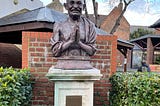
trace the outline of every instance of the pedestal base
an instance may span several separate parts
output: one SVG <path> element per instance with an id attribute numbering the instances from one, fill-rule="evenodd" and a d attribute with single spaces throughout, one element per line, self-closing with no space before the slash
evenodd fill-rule
<path id="1" fill-rule="evenodd" d="M 78 70 L 70 70 L 56 69 L 53 67 L 52 66 L 49 70 L 49 71 L 46 76 L 50 79 L 50 80 L 55 82 L 55 92 L 54 96 L 55 96 L 54 106 L 93 106 L 93 85 L 95 80 L 99 80 L 102 75 L 100 74 L 100 70 L 93 68 L 94 69 Z M 76 104 L 77 103 L 79 104 Z"/>
<path id="2" fill-rule="evenodd" d="M 68 106 L 66 105 L 71 106 L 93 106 L 93 82 L 55 82 L 55 106 Z M 76 97 L 78 97 L 80 98 L 76 100 L 78 101 L 75 101 Z M 69 97 L 73 99 L 69 100 Z M 78 103 L 75 103 L 76 102 Z M 76 104 L 78 105 L 75 105 Z"/>

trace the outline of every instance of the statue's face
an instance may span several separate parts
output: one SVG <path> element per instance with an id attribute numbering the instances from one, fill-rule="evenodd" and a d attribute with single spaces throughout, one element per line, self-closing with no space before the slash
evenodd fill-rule
<path id="1" fill-rule="evenodd" d="M 67 4 L 66 2 L 65 7 L 68 11 L 69 17 L 70 15 L 73 20 L 77 20 L 77 18 L 79 18 L 82 13 L 83 8 L 84 4 L 85 3 L 81 0 L 67 0 Z"/>

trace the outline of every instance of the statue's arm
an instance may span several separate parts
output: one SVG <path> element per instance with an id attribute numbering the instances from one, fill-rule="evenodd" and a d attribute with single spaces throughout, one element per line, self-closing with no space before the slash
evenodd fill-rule
<path id="1" fill-rule="evenodd" d="M 51 49 L 54 56 L 57 57 L 61 56 L 61 53 L 68 49 L 70 46 L 75 40 L 75 31 L 73 31 L 73 34 L 72 32 L 69 38 L 70 39 L 67 39 L 65 38 L 63 33 L 61 29 L 62 27 L 60 23 L 55 23 L 53 30 L 53 35 L 51 39 L 52 48 Z"/>
<path id="2" fill-rule="evenodd" d="M 61 51 L 63 43 L 60 39 L 60 35 L 59 32 L 60 28 L 59 25 L 61 24 L 55 23 L 54 26 L 53 31 L 53 35 L 50 40 L 52 46 L 51 47 L 51 51 L 52 49 L 53 56 L 57 57 L 61 55 Z"/>
<path id="3" fill-rule="evenodd" d="M 90 24 L 89 29 L 90 27 L 89 31 L 90 31 L 88 36 L 87 34 L 88 40 L 86 43 L 84 43 L 80 41 L 79 44 L 82 49 L 87 52 L 90 56 L 94 55 L 94 54 L 96 51 L 95 42 L 96 44 L 96 37 L 97 35 L 95 29 L 94 24 Z"/>
<path id="4" fill-rule="evenodd" d="M 95 53 L 95 52 L 92 47 L 92 46 L 86 44 L 81 42 L 80 40 L 79 44 L 81 48 L 91 56 Z"/>

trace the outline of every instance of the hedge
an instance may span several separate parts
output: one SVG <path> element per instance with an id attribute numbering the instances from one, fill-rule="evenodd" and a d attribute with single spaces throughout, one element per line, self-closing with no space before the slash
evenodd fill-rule
<path id="1" fill-rule="evenodd" d="M 0 106 L 25 106 L 29 105 L 30 99 L 31 101 L 32 93 L 32 89 L 30 77 L 31 77 L 29 70 L 25 69 L 16 69 L 9 67 L 11 68 L 6 68 L 0 67 Z"/>
<path id="2" fill-rule="evenodd" d="M 155 73 L 141 73 L 135 72 L 137 73 L 117 73 L 110 78 L 110 81 L 112 85 L 112 88 L 110 92 L 110 106 L 160 106 L 160 75 Z"/>

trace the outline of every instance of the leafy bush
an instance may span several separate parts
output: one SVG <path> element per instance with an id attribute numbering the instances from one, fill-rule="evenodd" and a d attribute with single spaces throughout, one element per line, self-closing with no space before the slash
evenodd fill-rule
<path id="1" fill-rule="evenodd" d="M 151 73 L 118 73 L 114 75 L 110 78 L 111 85 L 112 83 L 112 88 L 110 92 L 110 105 L 113 106 L 160 106 L 160 76 L 159 74 Z"/>
<path id="2" fill-rule="evenodd" d="M 0 71 L 0 106 L 27 106 L 29 103 L 31 99 L 32 93 L 32 88 L 30 78 L 30 74 L 29 70 L 25 69 L 20 69 L 6 68 L 2 68 L 1 66 Z"/>
<path id="3" fill-rule="evenodd" d="M 141 28 L 138 28 L 138 29 L 130 34 L 130 39 L 135 39 L 148 34 L 153 34 L 153 32 L 152 31 Z"/>

